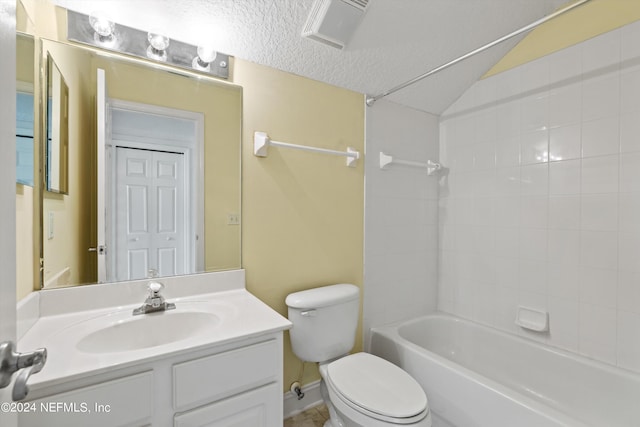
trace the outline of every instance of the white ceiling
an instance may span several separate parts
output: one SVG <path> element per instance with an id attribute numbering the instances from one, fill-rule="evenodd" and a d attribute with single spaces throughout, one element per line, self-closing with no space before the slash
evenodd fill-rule
<path id="1" fill-rule="evenodd" d="M 345 50 L 341 51 L 300 36 L 314 0 L 53 0 L 55 4 L 87 14 L 97 11 L 107 12 L 115 22 L 146 30 L 159 29 L 169 37 L 194 44 L 203 44 L 204 39 L 222 52 L 250 61 L 366 94 L 376 95 L 542 17 L 563 4 L 566 0 L 372 0 L 363 21 Z M 391 101 L 439 115 L 518 41 L 514 39 L 388 97 Z"/>

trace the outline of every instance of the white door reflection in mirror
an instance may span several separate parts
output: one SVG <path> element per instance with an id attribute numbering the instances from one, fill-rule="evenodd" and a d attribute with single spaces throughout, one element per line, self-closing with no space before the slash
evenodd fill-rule
<path id="1" fill-rule="evenodd" d="M 96 110 L 97 116 L 96 120 L 97 128 L 97 187 L 96 191 L 97 201 L 97 246 L 88 250 L 95 251 L 97 255 L 97 273 L 99 283 L 103 283 L 112 278 L 107 275 L 106 237 L 107 231 L 107 222 L 106 218 L 107 212 L 107 198 L 106 194 L 107 184 L 106 179 L 107 159 L 111 157 L 111 153 L 107 151 L 111 146 L 111 133 L 109 115 L 109 102 L 107 92 L 105 70 L 97 68 L 97 75 Z"/>
<path id="2" fill-rule="evenodd" d="M 198 202 L 198 197 L 203 197 L 203 180 L 201 164 L 203 144 L 203 115 L 198 113 L 108 98 L 104 80 L 99 77 L 98 99 L 104 94 L 104 110 L 99 112 L 98 122 L 105 121 L 97 127 L 102 133 L 98 138 L 98 246 L 97 251 L 99 272 L 105 272 L 99 279 L 104 282 L 146 278 L 150 269 L 162 276 L 194 273 L 204 269 L 204 241 L 198 237 L 204 233 L 204 217 L 203 204 Z M 104 245 L 105 251 L 100 251 L 100 245 Z"/>
<path id="3" fill-rule="evenodd" d="M 117 146 L 116 151 L 116 237 L 115 241 L 116 273 L 116 280 L 128 280 L 146 278 L 149 270 L 156 270 L 161 277 L 187 273 L 186 247 L 185 242 L 188 229 L 185 218 L 189 218 L 188 210 L 191 205 L 185 190 L 184 153 L 178 153 L 128 148 Z"/>

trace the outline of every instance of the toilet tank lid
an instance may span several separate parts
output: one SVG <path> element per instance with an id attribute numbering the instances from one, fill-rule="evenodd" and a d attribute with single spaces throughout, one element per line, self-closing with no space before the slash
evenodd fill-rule
<path id="1" fill-rule="evenodd" d="M 310 309 L 323 307 L 355 300 L 359 298 L 359 288 L 351 284 L 335 284 L 293 293 L 288 295 L 285 301 L 288 307 L 302 309 Z"/>

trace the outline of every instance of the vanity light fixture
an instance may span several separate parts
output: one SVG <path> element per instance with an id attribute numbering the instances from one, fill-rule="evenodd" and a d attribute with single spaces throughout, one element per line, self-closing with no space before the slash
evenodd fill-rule
<path id="1" fill-rule="evenodd" d="M 114 44 L 116 39 L 115 32 L 115 23 L 108 18 L 103 12 L 93 12 L 89 17 L 89 23 L 94 31 L 93 38 L 96 43 L 103 46 L 110 46 Z"/>
<path id="2" fill-rule="evenodd" d="M 193 68 L 197 70 L 204 71 L 210 71 L 211 67 L 211 63 L 215 60 L 217 56 L 217 52 L 213 48 L 209 46 L 198 46 L 197 51 L 197 56 L 193 58 L 192 64 Z"/>
<path id="3" fill-rule="evenodd" d="M 164 62 L 167 60 L 167 51 L 166 51 L 170 44 L 170 38 L 155 31 L 152 32 L 148 32 L 147 37 L 149 42 L 149 46 L 147 47 L 146 54 L 148 58 Z"/>
<path id="4" fill-rule="evenodd" d="M 159 30 L 145 31 L 119 24 L 111 20 L 103 13 L 93 13 L 89 16 L 67 9 L 67 39 L 76 42 L 132 56 L 162 63 L 194 72 L 225 79 L 229 78 L 229 55 L 217 51 L 205 43 L 201 43 L 197 46 L 169 38 Z"/>

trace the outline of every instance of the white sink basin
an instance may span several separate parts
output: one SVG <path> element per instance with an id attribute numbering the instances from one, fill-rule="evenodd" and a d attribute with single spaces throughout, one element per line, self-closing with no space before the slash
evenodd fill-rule
<path id="1" fill-rule="evenodd" d="M 212 313 L 194 311 L 180 311 L 176 310 L 165 311 L 134 316 L 131 315 L 124 319 L 109 322 L 109 324 L 86 335 L 78 341 L 76 346 L 79 351 L 90 353 L 103 353 L 128 351 L 154 347 L 183 340 L 205 332 L 220 323 L 220 318 Z"/>
<path id="2" fill-rule="evenodd" d="M 61 329 L 48 337 L 46 345 L 61 345 L 67 348 L 74 348 L 81 353 L 98 356 L 107 353 L 118 353 L 135 352 L 176 343 L 190 339 L 215 334 L 237 316 L 237 308 L 220 301 L 176 301 L 176 308 L 171 310 L 137 315 L 132 315 L 132 308 L 120 309 L 103 313 L 81 320 Z"/>

